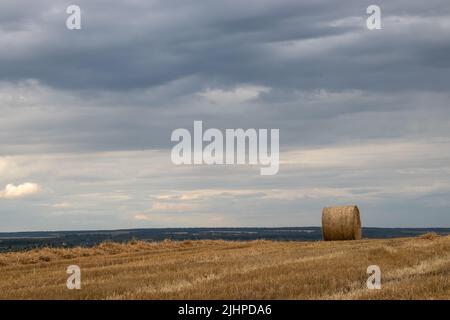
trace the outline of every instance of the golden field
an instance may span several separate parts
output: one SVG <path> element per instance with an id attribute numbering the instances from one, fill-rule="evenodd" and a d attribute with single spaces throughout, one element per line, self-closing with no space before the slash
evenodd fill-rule
<path id="1" fill-rule="evenodd" d="M 0 299 L 450 299 L 450 236 L 427 235 L 419 238 L 330 242 L 280 242 L 268 241 L 234 242 L 220 241 L 148 242 L 133 241 L 127 244 L 105 243 L 93 248 L 53 249 L 40 249 L 23 252 L 0 254 Z M 379 265 L 382 272 L 382 290 L 367 290 L 366 285 L 367 275 L 366 270 L 369 265 Z M 78 265 L 81 269 L 81 290 L 69 290 L 66 286 L 67 275 L 66 270 L 69 265 Z"/>

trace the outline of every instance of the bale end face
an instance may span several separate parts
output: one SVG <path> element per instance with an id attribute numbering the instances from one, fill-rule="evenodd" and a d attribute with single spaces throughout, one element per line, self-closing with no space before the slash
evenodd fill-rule
<path id="1" fill-rule="evenodd" d="M 322 224 L 323 238 L 325 241 L 346 240 L 359 240 L 362 238 L 361 231 L 361 222 L 359 208 L 355 205 L 351 206 L 329 207 L 323 208 L 322 219 Z"/>

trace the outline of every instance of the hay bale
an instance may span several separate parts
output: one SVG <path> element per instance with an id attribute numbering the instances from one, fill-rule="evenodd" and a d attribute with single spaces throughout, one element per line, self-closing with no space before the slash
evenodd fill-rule
<path id="1" fill-rule="evenodd" d="M 360 215 L 358 207 L 354 205 L 355 206 L 327 207 L 323 209 L 322 218 L 322 224 L 323 238 L 325 241 L 344 240 L 361 240 L 361 224 Z"/>

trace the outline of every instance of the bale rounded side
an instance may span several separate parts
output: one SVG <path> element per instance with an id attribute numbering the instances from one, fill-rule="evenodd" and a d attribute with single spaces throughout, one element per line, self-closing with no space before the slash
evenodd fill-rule
<path id="1" fill-rule="evenodd" d="M 323 238 L 325 241 L 344 240 L 361 240 L 361 222 L 359 210 L 357 206 L 343 206 L 341 207 L 327 207 L 323 209 L 322 218 L 322 224 Z"/>

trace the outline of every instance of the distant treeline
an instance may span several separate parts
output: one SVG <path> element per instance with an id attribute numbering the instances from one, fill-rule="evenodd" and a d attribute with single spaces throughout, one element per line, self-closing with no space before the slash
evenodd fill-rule
<path id="1" fill-rule="evenodd" d="M 24 250 L 41 247 L 72 247 L 79 246 L 90 247 L 105 241 L 126 242 L 134 239 L 148 241 L 161 241 L 166 239 L 175 240 L 213 240 L 246 241 L 261 239 L 283 241 L 316 241 L 322 239 L 322 231 L 320 227 L 288 227 L 284 228 L 164 228 L 94 231 L 68 231 L 46 232 L 30 232 L 0 233 L 0 252 Z M 363 238 L 372 238 L 413 237 L 430 232 L 435 232 L 442 235 L 450 234 L 450 228 L 363 228 Z"/>

